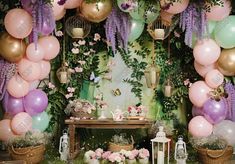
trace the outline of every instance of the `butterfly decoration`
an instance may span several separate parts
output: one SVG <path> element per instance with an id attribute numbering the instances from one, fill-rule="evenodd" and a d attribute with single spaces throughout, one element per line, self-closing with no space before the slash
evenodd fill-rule
<path id="1" fill-rule="evenodd" d="M 99 77 L 95 77 L 95 75 L 93 71 L 90 76 L 90 80 L 93 81 L 95 82 L 93 83 L 97 83 L 102 79 L 98 76 Z"/>
<path id="2" fill-rule="evenodd" d="M 114 90 L 112 90 L 113 95 L 116 96 L 120 96 L 121 94 L 121 92 L 119 88 L 118 88 Z"/>

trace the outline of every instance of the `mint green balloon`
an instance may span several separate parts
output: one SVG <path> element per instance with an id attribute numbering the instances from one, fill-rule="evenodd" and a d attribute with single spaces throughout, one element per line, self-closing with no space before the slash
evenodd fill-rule
<path id="1" fill-rule="evenodd" d="M 44 111 L 44 112 L 41 113 L 37 115 L 32 117 L 33 121 L 32 128 L 38 130 L 42 131 L 42 132 L 48 127 L 50 119 L 49 118 L 48 114 Z"/>
<path id="2" fill-rule="evenodd" d="M 135 8 L 129 12 L 130 15 L 133 19 L 140 20 L 144 22 L 145 20 L 145 2 L 142 0 L 140 1 L 136 1 L 137 4 Z"/>
<path id="3" fill-rule="evenodd" d="M 228 49 L 235 47 L 235 16 L 230 16 L 217 23 L 214 33 L 215 39 L 218 45 L 219 45 L 223 48 Z"/>
<path id="4" fill-rule="evenodd" d="M 214 39 L 214 34 L 215 28 L 217 24 L 217 21 L 213 21 L 209 20 L 208 23 L 208 34 L 209 32 L 208 36 L 209 35 L 211 39 Z"/>
<path id="5" fill-rule="evenodd" d="M 131 25 L 130 32 L 128 37 L 128 41 L 131 42 L 135 41 L 138 37 L 139 38 L 142 33 L 144 29 L 145 23 L 139 20 L 132 19 L 131 21 Z"/>

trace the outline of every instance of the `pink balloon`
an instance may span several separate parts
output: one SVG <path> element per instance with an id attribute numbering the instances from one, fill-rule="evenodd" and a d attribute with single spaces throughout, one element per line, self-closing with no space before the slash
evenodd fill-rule
<path id="1" fill-rule="evenodd" d="M 194 67 L 196 71 L 200 76 L 205 77 L 208 72 L 214 69 L 216 69 L 217 65 L 216 67 L 216 63 L 210 64 L 212 65 L 205 66 L 200 64 L 195 61 L 194 62 Z"/>
<path id="2" fill-rule="evenodd" d="M 17 136 L 13 133 L 13 132 L 11 128 L 11 120 L 7 119 L 3 119 L 5 120 L 1 120 L 0 123 L 0 140 L 3 141 L 9 141 L 7 140 L 12 139 Z"/>
<path id="3" fill-rule="evenodd" d="M 65 16 L 66 12 L 66 9 L 65 8 L 62 12 L 55 16 L 55 20 L 57 21 L 61 19 Z"/>
<path id="4" fill-rule="evenodd" d="M 223 5 L 216 5 L 210 6 L 210 11 L 206 12 L 207 19 L 210 20 L 216 21 L 220 21 L 229 16 L 230 12 L 231 12 L 232 8 L 230 0 L 221 0 L 223 3 Z"/>
<path id="5" fill-rule="evenodd" d="M 189 98 L 192 103 L 197 107 L 202 107 L 205 102 L 209 99 L 209 92 L 213 90 L 209 87 L 207 85 L 204 81 L 198 81 L 194 83 L 193 83 L 189 89 Z"/>
<path id="6" fill-rule="evenodd" d="M 81 4 L 82 0 L 67 0 L 65 4 L 64 5 L 65 9 L 73 9 L 79 7 Z"/>
<path id="7" fill-rule="evenodd" d="M 28 131 L 32 129 L 32 118 L 29 114 L 25 112 L 20 112 L 22 113 L 19 113 L 13 117 L 11 124 L 11 127 L 14 133 L 15 132 L 17 134 L 22 135 L 20 134 L 24 134 Z"/>
<path id="8" fill-rule="evenodd" d="M 31 33 L 33 25 L 32 24 L 32 16 L 26 11 L 22 9 L 16 8 L 15 9 L 9 10 L 4 19 L 4 24 L 6 29 L 9 34 L 16 38 L 22 39 L 26 37 Z"/>
<path id="9" fill-rule="evenodd" d="M 217 44 L 214 40 L 210 39 L 205 39 L 201 40 L 198 40 L 193 50 L 193 54 L 195 59 L 199 64 L 207 66 L 208 65 L 210 65 L 216 62 L 220 55 L 221 51 L 220 47 Z"/>
<path id="10" fill-rule="evenodd" d="M 59 15 L 65 10 L 64 5 L 59 5 L 58 2 L 60 0 L 53 0 L 52 3 L 52 10 L 55 18 Z"/>
<path id="11" fill-rule="evenodd" d="M 36 80 L 29 83 L 29 91 L 33 90 L 37 88 L 40 82 L 39 80 Z"/>
<path id="12" fill-rule="evenodd" d="M 29 60 L 35 62 L 37 62 L 43 59 L 44 57 L 44 53 L 45 55 L 43 47 L 39 44 L 37 44 L 37 48 L 34 43 L 32 43 L 28 45 L 26 49 L 26 55 Z"/>
<path id="13" fill-rule="evenodd" d="M 193 118 L 192 118 L 190 122 L 189 123 L 189 132 L 195 137 L 206 137 L 210 135 L 211 135 L 211 134 L 213 130 L 213 125 L 208 122 L 203 116 L 197 116 Z"/>
<path id="14" fill-rule="evenodd" d="M 29 83 L 22 78 L 17 74 L 13 76 L 9 81 L 7 85 L 7 90 L 11 96 L 18 98 L 25 96 L 29 91 Z"/>
<path id="15" fill-rule="evenodd" d="M 25 58 L 23 58 L 18 64 L 18 69 L 19 73 L 22 77 L 24 79 L 27 81 L 31 81 L 38 80 L 41 72 L 40 64 L 35 62 L 33 62 Z"/>
<path id="16" fill-rule="evenodd" d="M 212 88 L 216 88 L 222 84 L 224 80 L 224 76 L 221 72 L 216 69 L 214 69 L 210 71 L 206 74 L 205 79 L 206 82 L 208 86 Z"/>
<path id="17" fill-rule="evenodd" d="M 41 67 L 41 73 L 39 77 L 40 81 L 41 80 L 45 78 L 49 75 L 51 67 L 50 62 L 48 61 L 43 60 L 39 62 Z"/>
<path id="18" fill-rule="evenodd" d="M 54 58 L 59 54 L 60 48 L 60 44 L 57 38 L 53 36 L 45 36 L 41 38 L 40 38 L 38 42 L 43 48 L 45 53 L 44 58 L 46 60 L 50 60 Z"/>
<path id="19" fill-rule="evenodd" d="M 167 12 L 172 14 L 176 14 L 180 13 L 186 9 L 189 3 L 189 0 L 183 0 L 176 2 L 172 2 L 174 3 L 170 5 L 169 9 L 165 10 Z M 162 3 L 162 0 L 161 1 L 161 5 L 163 4 L 164 6 L 164 3 Z M 164 0 L 163 0 L 164 2 L 166 1 Z"/>

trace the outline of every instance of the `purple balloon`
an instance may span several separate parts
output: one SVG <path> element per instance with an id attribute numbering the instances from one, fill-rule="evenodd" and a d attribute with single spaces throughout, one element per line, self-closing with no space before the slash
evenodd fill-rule
<path id="1" fill-rule="evenodd" d="M 195 106 L 193 106 L 192 109 L 192 115 L 193 117 L 198 116 L 204 116 L 204 114 L 203 109 Z"/>
<path id="2" fill-rule="evenodd" d="M 3 108 L 4 108 L 6 113 L 8 113 L 12 116 L 13 116 L 21 112 L 24 112 L 24 110 L 23 102 L 22 98 L 16 98 L 12 96 L 7 92 L 6 92 L 4 96 L 3 103 Z"/>
<path id="3" fill-rule="evenodd" d="M 227 114 L 226 102 L 224 101 L 226 101 L 223 97 L 220 101 L 216 101 L 212 99 L 207 100 L 204 104 L 203 106 L 204 116 L 207 120 L 208 121 L 213 124 L 216 124 L 222 121 L 226 118 Z"/>
<path id="4" fill-rule="evenodd" d="M 29 114 L 29 115 L 34 116 L 44 111 L 47 107 L 48 103 L 48 99 L 47 94 L 43 91 L 39 89 L 34 89 L 36 90 L 31 90 L 25 97 L 23 102 L 24 102 L 25 111 Z"/>
<path id="5" fill-rule="evenodd" d="M 31 6 L 32 1 L 30 0 L 21 0 L 21 4 L 24 10 L 25 10 L 29 13 L 31 14 L 33 9 L 32 8 L 32 4 Z"/>

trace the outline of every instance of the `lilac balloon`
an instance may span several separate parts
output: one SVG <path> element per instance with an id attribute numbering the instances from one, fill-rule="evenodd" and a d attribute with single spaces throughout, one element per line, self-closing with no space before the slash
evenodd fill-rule
<path id="1" fill-rule="evenodd" d="M 25 110 L 29 115 L 34 116 L 42 112 L 47 108 L 48 102 L 48 98 L 45 92 L 39 89 L 36 89 L 31 91 L 25 96 L 24 100 L 24 104 Z"/>
<path id="2" fill-rule="evenodd" d="M 204 114 L 203 109 L 195 106 L 193 106 L 192 109 L 192 115 L 193 117 L 198 116 L 204 116 Z"/>
<path id="3" fill-rule="evenodd" d="M 213 124 L 216 124 L 222 121 L 226 118 L 227 114 L 226 102 L 224 101 L 226 101 L 223 97 L 220 101 L 216 101 L 212 99 L 207 100 L 204 104 L 203 106 L 204 116 L 207 120 L 208 121 Z"/>
<path id="4" fill-rule="evenodd" d="M 32 1 L 30 0 L 21 0 L 21 4 L 24 10 L 25 10 L 29 13 L 31 14 L 33 9 L 32 8 L 32 4 L 31 6 Z"/>
<path id="5" fill-rule="evenodd" d="M 5 112 L 11 114 L 9 115 L 13 116 L 21 112 L 24 112 L 24 110 L 23 102 L 22 98 L 16 98 L 12 96 L 7 92 L 6 92 L 4 96 L 3 102 L 3 106 L 5 110 Z"/>

